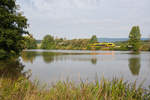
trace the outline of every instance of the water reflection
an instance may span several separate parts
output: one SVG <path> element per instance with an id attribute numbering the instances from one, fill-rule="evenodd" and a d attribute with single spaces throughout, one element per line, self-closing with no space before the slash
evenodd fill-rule
<path id="1" fill-rule="evenodd" d="M 139 55 L 131 55 L 130 53 L 122 52 L 113 52 L 113 54 L 110 50 L 109 52 L 105 51 L 106 52 L 102 51 L 97 52 L 93 51 L 88 52 L 84 51 L 75 51 L 77 52 L 71 51 L 63 51 L 59 52 L 55 51 L 54 52 L 48 51 L 44 52 L 34 51 L 24 51 L 22 54 L 21 61 L 17 60 L 11 61 L 0 61 L 0 77 L 9 77 L 16 78 L 22 75 L 26 76 L 30 74 L 24 71 L 31 69 L 32 70 L 32 74 L 31 79 L 33 79 L 37 78 L 37 76 L 40 81 L 52 82 L 56 80 L 60 80 L 62 76 L 64 80 L 65 78 L 70 77 L 71 77 L 71 79 L 75 81 L 79 79 L 79 72 L 81 77 L 81 78 L 85 79 L 89 78 L 88 79 L 93 81 L 95 78 L 95 74 L 98 73 L 98 76 L 101 77 L 104 75 L 107 78 L 112 79 L 115 75 L 119 77 L 122 75 L 123 76 L 125 80 L 134 80 L 138 78 L 141 80 L 145 78 L 145 77 L 148 79 L 145 86 L 148 86 L 150 82 L 150 77 L 149 79 L 150 73 L 149 74 L 150 57 L 150 53 L 146 53 L 144 52 Z"/>
<path id="2" fill-rule="evenodd" d="M 92 58 L 91 61 L 92 64 L 96 65 L 97 63 L 97 58 Z"/>
<path id="3" fill-rule="evenodd" d="M 132 57 L 134 58 L 129 58 L 129 67 L 132 74 L 133 75 L 139 75 L 141 65 L 140 62 L 140 58 L 138 57 Z"/>
<path id="4" fill-rule="evenodd" d="M 42 52 L 43 59 L 45 63 L 50 63 L 54 61 L 54 56 L 56 56 L 56 53 L 46 52 Z"/>
<path id="5" fill-rule="evenodd" d="M 35 59 L 37 55 L 37 53 L 35 52 L 28 52 L 28 53 L 24 51 L 23 51 L 21 56 L 24 62 L 28 62 L 33 63 L 33 62 Z"/>
<path id="6" fill-rule="evenodd" d="M 122 76 L 126 80 L 133 80 L 139 79 L 139 84 L 142 79 L 143 79 L 147 78 L 145 87 L 146 86 L 148 86 L 150 82 L 149 64 L 150 54 L 149 52 L 143 52 L 142 51 L 140 55 L 134 55 L 129 52 L 121 51 L 117 51 L 113 52 L 109 51 L 85 51 L 57 50 L 37 50 L 33 51 L 24 51 L 21 60 L 24 65 L 26 65 L 25 70 L 31 69 L 32 70 L 32 74 L 31 79 L 34 79 L 38 77 L 39 80 L 48 82 L 52 82 L 58 80 L 64 79 L 64 80 L 68 77 L 75 81 L 78 81 L 79 72 L 82 79 L 88 79 L 93 81 L 95 78 L 95 74 L 98 73 L 98 76 L 101 77 L 104 75 L 106 78 L 111 79 L 115 76 L 118 77 Z"/>
<path id="7" fill-rule="evenodd" d="M 39 56 L 43 58 L 44 63 L 50 64 L 51 63 L 61 61 L 61 62 L 70 60 L 74 62 L 89 62 L 93 64 L 93 65 L 97 65 L 98 61 L 102 60 L 102 62 L 107 61 L 112 61 L 114 57 L 114 52 L 104 53 L 95 53 L 97 52 L 91 53 L 74 53 L 58 52 L 38 52 L 24 51 L 22 54 L 22 59 L 24 62 L 28 62 L 33 63 L 36 57 Z M 129 57 L 127 61 L 129 62 L 128 66 L 132 75 L 139 75 L 141 65 L 140 62 L 141 59 L 138 57 Z M 118 60 L 120 60 L 119 58 Z"/>
<path id="8" fill-rule="evenodd" d="M 2 60 L 0 62 L 0 77 L 14 78 L 12 79 L 18 78 L 18 77 L 23 75 L 24 77 L 26 74 L 26 72 L 23 72 L 25 66 L 18 60 L 4 60 L 6 61 Z"/>
<path id="9" fill-rule="evenodd" d="M 22 51 L 22 56 L 21 56 L 23 61 L 27 63 L 29 63 L 27 62 L 33 63 L 36 57 L 38 56 L 42 56 L 44 62 L 48 64 L 49 63 L 51 63 L 55 61 L 55 62 L 60 61 L 64 61 L 68 60 L 77 61 L 86 62 L 86 61 L 90 62 L 95 65 L 96 65 L 97 61 L 97 59 L 95 54 L 99 55 L 99 53 L 64 53 L 48 52 L 30 52 L 32 51 L 28 52 L 24 51 L 23 53 Z M 89 56 L 90 54 L 90 57 L 84 57 L 85 55 Z M 105 56 L 105 53 L 104 54 Z"/>

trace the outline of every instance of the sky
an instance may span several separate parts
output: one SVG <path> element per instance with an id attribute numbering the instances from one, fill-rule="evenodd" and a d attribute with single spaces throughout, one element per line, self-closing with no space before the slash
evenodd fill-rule
<path id="1" fill-rule="evenodd" d="M 150 37 L 150 0 L 15 0 L 18 2 L 16 3 L 20 5 L 20 11 L 24 13 L 23 14 L 28 20 L 29 27 L 28 29 L 31 34 L 37 39 L 42 39 L 45 35 L 49 34 L 55 37 L 60 38 L 74 39 L 75 38 L 89 38 L 93 35 L 95 35 L 100 38 L 127 38 L 132 27 L 133 26 L 140 26 L 142 37 Z"/>

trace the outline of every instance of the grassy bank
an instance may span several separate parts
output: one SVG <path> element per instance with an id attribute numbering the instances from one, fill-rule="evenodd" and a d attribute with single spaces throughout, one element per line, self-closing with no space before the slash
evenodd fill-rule
<path id="1" fill-rule="evenodd" d="M 150 91 L 142 88 L 140 87 L 137 88 L 135 83 L 129 84 L 125 82 L 124 83 L 122 79 L 115 79 L 111 81 L 106 80 L 104 79 L 99 82 L 97 81 L 89 83 L 87 82 L 82 82 L 78 84 L 76 84 L 73 82 L 58 82 L 49 88 L 38 84 L 38 81 L 32 82 L 32 83 L 27 79 L 21 77 L 16 80 L 15 81 L 8 78 L 1 78 L 0 81 L 0 99 L 3 100 L 150 100 Z"/>

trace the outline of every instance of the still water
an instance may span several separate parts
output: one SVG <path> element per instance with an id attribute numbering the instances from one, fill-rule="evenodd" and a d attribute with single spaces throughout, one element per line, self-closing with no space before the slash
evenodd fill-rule
<path id="1" fill-rule="evenodd" d="M 51 83 L 51 82 L 55 82 L 59 80 L 64 80 L 69 79 L 79 83 L 80 79 L 84 80 L 93 81 L 97 78 L 95 77 L 102 78 L 103 76 L 107 79 L 111 80 L 115 77 L 122 78 L 126 81 L 132 82 L 136 80 L 138 84 L 139 84 L 144 81 L 144 87 L 148 87 L 150 84 L 150 52 L 142 52 L 138 55 L 131 54 L 130 52 L 126 51 L 94 51 L 66 50 L 27 50 L 22 53 L 21 59 L 21 62 L 25 65 L 24 70 L 25 71 L 31 70 L 32 74 L 31 76 L 31 80 L 38 79 L 42 82 Z"/>

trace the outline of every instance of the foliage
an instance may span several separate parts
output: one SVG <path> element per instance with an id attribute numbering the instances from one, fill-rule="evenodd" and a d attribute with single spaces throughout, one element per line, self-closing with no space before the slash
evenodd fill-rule
<path id="1" fill-rule="evenodd" d="M 2 56 L 0 56 L 0 59 L 8 58 L 12 56 L 19 55 L 19 53 L 23 50 L 24 46 L 23 44 L 24 42 L 23 43 L 24 38 L 23 35 L 29 33 L 26 30 L 27 26 L 28 28 L 27 20 L 18 10 L 18 6 L 16 5 L 16 1 L 14 0 L 1 0 L 0 3 L 0 55 L 4 55 Z"/>
<path id="2" fill-rule="evenodd" d="M 89 40 L 90 44 L 97 42 L 98 42 L 98 40 L 96 36 L 97 35 L 93 35 L 90 40 L 90 42 Z"/>
<path id="3" fill-rule="evenodd" d="M 86 49 L 88 50 L 92 50 L 92 48 L 88 45 Z"/>
<path id="4" fill-rule="evenodd" d="M 111 50 L 127 51 L 130 50 L 128 46 L 128 41 L 117 41 L 116 43 L 115 41 L 116 47 Z M 140 51 L 150 51 L 150 43 L 147 39 L 146 41 L 141 41 L 141 42 L 140 45 L 141 43 L 140 47 Z"/>
<path id="5" fill-rule="evenodd" d="M 133 26 L 129 35 L 129 48 L 134 51 L 138 52 L 140 48 L 141 42 L 141 35 L 140 31 L 139 26 Z"/>
<path id="6" fill-rule="evenodd" d="M 0 49 L 0 59 L 6 58 L 7 57 L 7 53 L 2 49 Z"/>
<path id="7" fill-rule="evenodd" d="M 29 36 L 25 36 L 25 48 L 28 49 L 36 49 L 37 47 L 36 41 L 31 35 Z"/>
<path id="8" fill-rule="evenodd" d="M 119 42 L 115 42 L 116 45 L 117 46 L 111 49 L 113 50 L 126 51 L 130 50 L 128 48 L 128 41 L 117 41 Z"/>
<path id="9" fill-rule="evenodd" d="M 42 49 L 53 49 L 54 45 L 54 38 L 50 35 L 46 35 L 43 40 L 41 46 Z"/>
<path id="10" fill-rule="evenodd" d="M 88 44 L 89 44 L 89 39 L 79 39 L 67 40 L 62 38 L 58 38 L 54 39 L 55 38 L 50 35 L 46 35 L 43 40 L 41 46 L 42 49 L 86 49 Z"/>
<path id="11" fill-rule="evenodd" d="M 95 50 L 100 50 L 102 48 L 100 47 L 95 47 Z"/>
<path id="12" fill-rule="evenodd" d="M 129 41 L 132 42 L 131 39 L 128 41 L 119 41 L 113 43 L 117 46 L 113 47 L 91 47 L 88 45 L 92 43 L 92 42 L 94 43 L 98 41 L 96 37 L 97 36 L 93 36 L 89 39 L 76 39 L 68 40 L 61 38 L 56 38 L 56 39 L 52 36 L 49 35 L 45 36 L 42 42 L 42 44 L 40 48 L 45 49 L 56 49 L 71 50 L 114 50 L 125 51 L 132 50 L 132 48 L 129 48 Z M 137 39 L 133 39 L 134 43 L 135 43 L 137 44 L 133 46 L 137 46 L 138 43 L 138 47 L 135 48 L 139 48 L 139 50 L 144 51 L 150 51 L 150 42 L 148 41 L 137 41 Z M 49 40 L 48 38 L 49 36 Z"/>
<path id="13" fill-rule="evenodd" d="M 150 51 L 150 41 L 142 41 L 141 45 L 142 43 L 141 47 L 141 50 L 146 51 Z"/>
<path id="14" fill-rule="evenodd" d="M 77 39 L 67 40 L 62 38 L 58 38 L 54 39 L 55 38 L 50 35 L 46 35 L 43 40 L 41 46 L 42 49 L 65 49 L 69 50 L 69 49 L 74 50 L 78 49 L 76 50 L 85 50 L 90 49 L 88 46 L 88 44 L 95 42 L 97 42 L 97 38 L 96 36 L 92 36 L 91 39 Z"/>
<path id="15" fill-rule="evenodd" d="M 8 78 L 0 78 L 0 99 L 5 100 L 149 100 L 150 98 L 150 90 L 142 88 L 141 86 L 137 87 L 136 86 L 136 82 L 131 84 L 132 83 L 125 82 L 124 83 L 122 79 L 114 79 L 111 81 L 110 81 L 103 79 L 99 82 L 97 79 L 95 82 L 86 82 L 82 81 L 78 84 L 73 83 L 75 82 L 68 81 L 64 82 L 60 81 L 54 84 L 49 88 L 45 85 L 43 85 L 43 86 L 39 84 L 39 81 L 36 81 L 32 82 L 27 79 L 23 77 L 20 77 L 16 80 L 12 80 Z"/>

